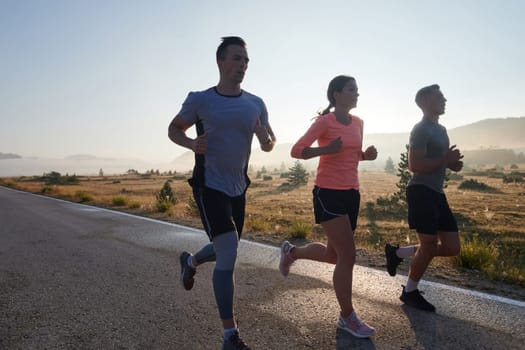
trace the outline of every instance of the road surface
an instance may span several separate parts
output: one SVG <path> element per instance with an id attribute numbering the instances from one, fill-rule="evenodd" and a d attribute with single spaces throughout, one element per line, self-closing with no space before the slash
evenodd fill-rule
<path id="1" fill-rule="evenodd" d="M 221 330 L 211 285 L 212 263 L 200 266 L 192 292 L 185 291 L 179 284 L 178 255 L 184 250 L 194 251 L 207 241 L 203 232 L 194 229 L 98 208 L 58 200 L 0 187 L 0 349 L 220 349 Z M 354 304 L 360 317 L 376 327 L 377 333 L 372 339 L 357 339 L 335 328 L 338 310 L 330 280 L 333 266 L 301 260 L 293 266 L 291 276 L 285 280 L 277 271 L 278 248 L 242 240 L 236 271 L 236 292 L 235 307 L 242 336 L 253 349 L 483 349 L 525 349 L 525 303 L 432 283 L 422 283 L 426 296 L 437 308 L 437 313 L 430 314 L 402 306 L 398 298 L 403 276 L 390 277 L 383 271 L 356 266 L 354 281 Z"/>

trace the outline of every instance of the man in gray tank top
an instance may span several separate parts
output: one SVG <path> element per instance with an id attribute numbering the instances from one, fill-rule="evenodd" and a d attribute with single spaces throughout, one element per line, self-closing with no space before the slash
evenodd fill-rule
<path id="1" fill-rule="evenodd" d="M 427 311 L 435 312 L 435 307 L 424 298 L 418 289 L 418 284 L 430 263 L 435 256 L 455 256 L 459 254 L 460 244 L 457 224 L 449 206 L 443 190 L 443 185 L 447 168 L 457 172 L 461 170 L 463 165 L 461 152 L 454 146 L 450 147 L 449 140 L 445 127 L 439 124 L 439 116 L 444 114 L 446 100 L 437 84 L 421 88 L 416 95 L 415 101 L 422 110 L 424 115 L 421 121 L 415 125 L 410 135 L 409 150 L 409 167 L 413 175 L 407 186 L 408 221 L 410 229 L 416 229 L 419 245 L 402 247 L 386 244 L 385 251 L 387 262 L 387 271 L 393 277 L 396 273 L 396 268 L 405 258 L 412 257 L 407 284 L 403 288 L 400 298 L 405 304 Z"/>
<path id="2" fill-rule="evenodd" d="M 181 109 L 169 126 L 169 138 L 175 143 L 191 150 L 195 153 L 195 164 L 190 182 L 204 228 L 211 242 L 194 255 L 184 251 L 180 256 L 182 286 L 187 290 L 192 289 L 197 266 L 203 263 L 213 261 L 217 262 L 213 273 L 213 288 L 224 330 L 222 350 L 250 350 L 240 337 L 233 313 L 234 280 L 233 276 L 238 244 L 244 224 L 245 206 L 245 194 L 250 182 L 247 173 L 252 141 L 254 134 L 257 138 L 263 151 L 269 152 L 273 149 L 276 139 L 268 121 L 268 113 L 262 99 L 241 89 L 240 85 L 243 80 L 249 60 L 244 40 L 239 37 L 225 37 L 215 53 L 220 75 L 220 79 L 218 85 L 199 92 L 190 92 L 183 104 Z M 186 136 L 186 129 L 196 125 L 197 138 L 193 139 Z"/>

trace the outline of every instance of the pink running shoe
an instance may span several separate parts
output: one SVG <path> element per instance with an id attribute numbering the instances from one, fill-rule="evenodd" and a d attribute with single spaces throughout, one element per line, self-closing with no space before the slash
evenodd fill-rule
<path id="1" fill-rule="evenodd" d="M 359 319 L 354 310 L 349 317 L 344 319 L 341 315 L 337 324 L 338 328 L 339 328 L 348 332 L 354 336 L 360 338 L 367 338 L 372 337 L 375 333 L 375 329 L 367 324 L 363 322 Z"/>
<path id="2" fill-rule="evenodd" d="M 291 253 L 295 246 L 288 241 L 284 241 L 281 246 L 281 253 L 279 266 L 279 270 L 281 274 L 285 277 L 289 274 L 290 268 L 292 264 L 293 264 L 295 260 L 292 256 Z"/>

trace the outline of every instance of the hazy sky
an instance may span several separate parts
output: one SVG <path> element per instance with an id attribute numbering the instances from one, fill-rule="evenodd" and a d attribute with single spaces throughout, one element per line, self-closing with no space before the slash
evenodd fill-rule
<path id="1" fill-rule="evenodd" d="M 358 106 L 353 112 L 365 120 L 365 133 L 408 131 L 421 116 L 412 98 L 419 87 L 438 82 L 448 100 L 447 113 L 441 120 L 448 128 L 468 124 L 481 119 L 525 116 L 525 20 L 525 0 L 383 1 L 342 0 L 320 1 L 299 0 L 229 1 L 174 0 L 170 1 L 94 0 L 0 0 L 0 152 L 32 156 L 59 158 L 74 154 L 91 154 L 96 156 L 137 158 L 154 162 L 169 162 L 184 150 L 167 139 L 167 126 L 190 90 L 202 90 L 216 84 L 219 78 L 214 54 L 222 36 L 239 35 L 247 41 L 250 62 L 243 88 L 262 97 L 267 104 L 270 120 L 279 142 L 294 142 L 308 127 L 317 111 L 327 106 L 326 89 L 330 79 L 339 74 L 354 75 L 361 91 Z"/>

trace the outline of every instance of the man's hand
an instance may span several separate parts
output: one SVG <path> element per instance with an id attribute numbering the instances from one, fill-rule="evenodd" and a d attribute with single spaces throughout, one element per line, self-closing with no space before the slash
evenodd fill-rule
<path id="1" fill-rule="evenodd" d="M 207 141 L 206 136 L 207 138 L 207 132 L 204 132 L 203 134 L 199 136 L 194 140 L 193 141 L 193 145 L 192 150 L 197 154 L 205 154 L 207 149 Z"/>
<path id="2" fill-rule="evenodd" d="M 457 161 L 448 165 L 448 168 L 455 172 L 457 172 L 461 171 L 463 166 L 463 162 L 461 161 Z"/>
<path id="3" fill-rule="evenodd" d="M 272 139 L 268 131 L 267 127 L 262 125 L 260 119 L 261 118 L 257 118 L 255 130 L 254 131 L 258 139 L 260 144 L 264 144 L 268 143 L 268 140 L 272 141 Z"/>
<path id="4" fill-rule="evenodd" d="M 449 149 L 446 154 L 446 158 L 447 166 L 450 164 L 455 163 L 461 159 L 464 157 L 462 156 L 459 150 L 460 149 L 455 149 L 456 145 L 452 145 Z"/>

